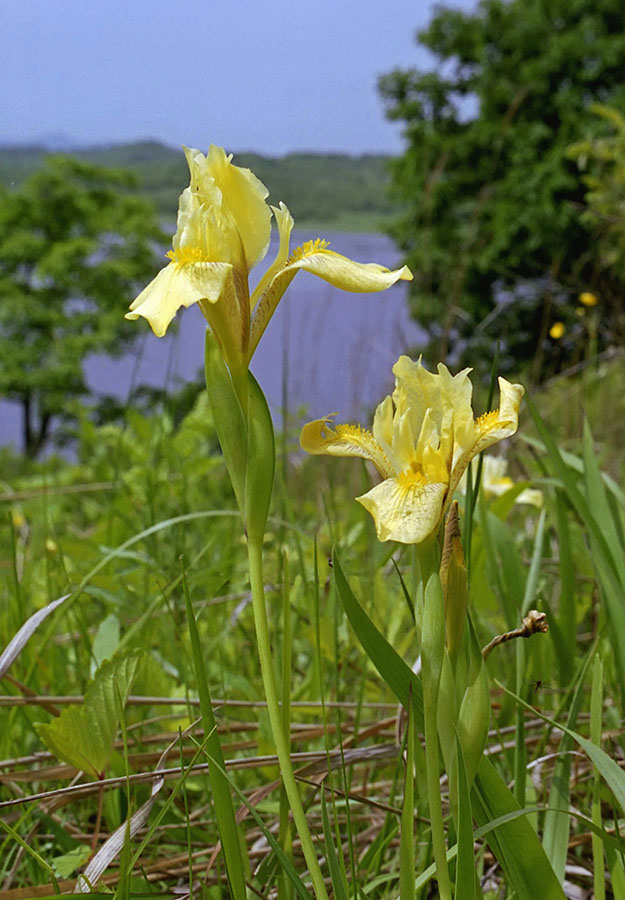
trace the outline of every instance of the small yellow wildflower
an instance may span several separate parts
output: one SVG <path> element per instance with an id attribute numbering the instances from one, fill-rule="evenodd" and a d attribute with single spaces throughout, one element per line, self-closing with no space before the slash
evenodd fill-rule
<path id="1" fill-rule="evenodd" d="M 11 520 L 13 527 L 17 530 L 21 529 L 24 525 L 26 520 L 23 514 L 18 510 L 15 509 L 11 511 Z"/>
<path id="2" fill-rule="evenodd" d="M 310 272 L 344 290 L 358 292 L 385 290 L 400 279 L 412 280 L 408 267 L 392 271 L 380 265 L 357 263 L 328 249 L 327 242 L 320 239 L 307 242 L 291 254 L 289 247 L 293 219 L 286 206 L 271 207 L 265 202 L 269 191 L 250 170 L 234 166 L 222 147 L 211 146 L 206 156 L 196 149 L 184 148 L 190 172 L 190 184 L 180 196 L 176 235 L 172 240 L 173 250 L 168 253 L 169 263 L 131 304 L 127 319 L 146 318 L 157 336 L 163 336 L 178 309 L 198 304 L 216 337 L 231 372 L 245 370 L 279 301 L 300 268 Z M 250 271 L 266 254 L 270 240 L 272 211 L 276 219 L 280 240 L 277 256 L 251 295 L 248 282 Z"/>
<path id="3" fill-rule="evenodd" d="M 598 297 L 594 293 L 590 292 L 582 292 L 579 296 L 579 301 L 583 306 L 588 307 L 593 307 L 597 305 L 598 301 Z"/>
<path id="4" fill-rule="evenodd" d="M 565 333 L 566 329 L 564 323 L 560 321 L 556 321 L 551 327 L 549 331 L 549 334 L 552 339 L 557 340 L 561 339 Z"/>
<path id="5" fill-rule="evenodd" d="M 475 455 L 493 444 L 515 433 L 518 422 L 518 412 L 524 388 L 499 377 L 500 408 L 475 419 L 471 407 L 472 388 L 468 368 L 453 377 L 444 365 L 438 364 L 438 374 L 429 373 L 421 364 L 402 355 L 393 368 L 396 379 L 395 391 L 377 407 L 371 433 L 360 426 L 343 424 L 331 425 L 331 417 L 309 423 L 302 429 L 300 440 L 302 448 L 309 453 L 342 456 L 358 456 L 373 462 L 383 480 L 357 500 L 371 513 L 375 521 L 378 539 L 418 544 L 437 530 L 467 465 Z"/>

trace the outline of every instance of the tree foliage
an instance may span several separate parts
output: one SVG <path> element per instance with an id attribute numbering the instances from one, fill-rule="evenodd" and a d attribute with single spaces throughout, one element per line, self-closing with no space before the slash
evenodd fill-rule
<path id="1" fill-rule="evenodd" d="M 71 417 L 74 404 L 87 393 L 82 367 L 85 356 L 95 351 L 119 356 L 137 337 L 136 329 L 130 328 L 122 315 L 131 299 L 155 270 L 154 241 L 163 239 L 150 203 L 131 194 L 135 178 L 124 171 L 108 170 L 69 158 L 54 157 L 39 171 L 31 175 L 17 190 L 0 189 L 0 394 L 22 404 L 24 417 L 24 449 L 34 456 L 46 442 L 53 417 Z"/>
<path id="2" fill-rule="evenodd" d="M 607 134 L 580 141 L 569 149 L 569 156 L 576 161 L 581 171 L 586 173 L 582 179 L 587 189 L 585 199 L 588 207 L 583 216 L 583 221 L 597 234 L 599 253 L 598 264 L 606 270 L 613 272 L 621 281 L 625 283 L 625 116 L 616 109 L 599 104 L 591 106 L 591 111 L 609 124 L 610 128 Z"/>
<path id="3" fill-rule="evenodd" d="M 625 5 L 619 0 L 482 0 L 473 14 L 439 7 L 428 28 L 418 34 L 418 42 L 431 51 L 437 62 L 436 71 L 402 70 L 384 76 L 380 84 L 390 118 L 404 122 L 407 149 L 394 166 L 394 190 L 404 199 L 405 213 L 393 231 L 415 273 L 412 296 L 416 318 L 428 328 L 431 353 L 456 362 L 492 356 L 498 339 L 502 341 L 502 370 L 518 369 L 519 362 L 531 361 L 535 378 L 564 362 L 564 343 L 549 339 L 550 326 L 574 308 L 580 291 L 614 295 L 616 272 L 599 265 L 596 236 L 583 215 L 585 187 L 569 154 L 570 145 L 586 138 L 598 120 L 587 111 L 598 100 L 625 111 Z M 601 314 L 609 318 L 612 311 L 606 305 Z"/>

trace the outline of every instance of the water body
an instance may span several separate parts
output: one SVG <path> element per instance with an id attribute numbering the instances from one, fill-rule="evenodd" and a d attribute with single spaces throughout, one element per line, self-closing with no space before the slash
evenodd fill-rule
<path id="1" fill-rule="evenodd" d="M 305 272 L 300 272 L 287 290 L 257 349 L 251 367 L 268 399 L 277 426 L 281 421 L 283 380 L 288 384 L 288 408 L 291 416 L 299 412 L 301 419 L 316 418 L 337 411 L 341 420 L 369 422 L 370 411 L 393 387 L 392 365 L 401 353 L 409 352 L 423 341 L 421 331 L 407 313 L 407 282 L 400 282 L 385 292 L 373 294 L 346 293 Z M 178 312 L 179 329 L 163 338 L 155 338 L 144 319 L 126 323 L 129 329 L 137 329 L 142 335 L 132 352 L 116 361 L 105 355 L 91 355 L 84 364 L 88 388 L 96 395 L 111 395 L 124 402 L 136 385 L 175 386 L 195 378 L 202 367 L 205 321 L 197 307 Z M 333 250 L 361 262 L 376 262 L 395 269 L 400 257 L 390 238 L 380 234 L 347 233 L 325 234 Z M 0 443 L 19 447 L 21 438 L 21 409 L 16 403 L 0 402 Z M 275 257 L 278 240 L 273 240 L 265 260 L 251 275 L 254 283 Z M 291 247 L 321 235 L 314 233 L 293 231 Z"/>

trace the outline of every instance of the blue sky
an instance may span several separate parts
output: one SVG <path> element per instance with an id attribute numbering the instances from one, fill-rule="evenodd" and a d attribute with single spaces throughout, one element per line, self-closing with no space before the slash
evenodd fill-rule
<path id="1" fill-rule="evenodd" d="M 428 56 L 416 47 L 413 34 L 430 20 L 433 0 L 316 0 L 306 3 L 275 0 L 48 0 L 0 0 L 4 48 L 0 61 L 1 104 L 0 142 L 21 143 L 52 135 L 65 137 L 79 145 L 153 138 L 175 146 L 183 144 L 204 148 L 213 142 L 237 151 L 251 150 L 274 155 L 296 150 L 351 152 L 399 152 L 402 148 L 399 124 L 387 122 L 375 87 L 378 76 L 396 67 L 428 66 Z M 475 0 L 450 0 L 449 5 L 472 10 Z"/>

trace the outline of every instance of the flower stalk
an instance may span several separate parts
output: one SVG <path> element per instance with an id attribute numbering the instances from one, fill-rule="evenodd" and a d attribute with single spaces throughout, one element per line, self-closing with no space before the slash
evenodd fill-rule
<path id="1" fill-rule="evenodd" d="M 267 612 L 264 591 L 262 541 L 248 538 L 248 556 L 253 608 L 259 657 L 266 701 L 280 768 L 280 772 L 313 886 L 318 900 L 327 900 L 327 893 L 295 778 L 279 700 L 276 679 L 271 652 Z"/>

